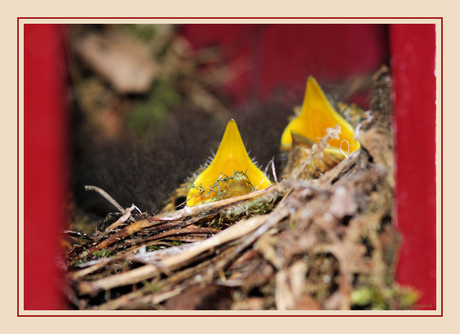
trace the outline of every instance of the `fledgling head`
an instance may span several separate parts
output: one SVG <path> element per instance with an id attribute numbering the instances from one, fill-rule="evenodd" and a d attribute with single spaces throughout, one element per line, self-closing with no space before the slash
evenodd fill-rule
<path id="1" fill-rule="evenodd" d="M 292 133 L 298 134 L 316 142 L 327 134 L 327 128 L 333 128 L 340 124 L 340 134 L 338 139 L 334 138 L 329 141 L 330 146 L 339 150 L 342 147 L 344 151 L 351 153 L 359 149 L 360 145 L 354 138 L 354 129 L 331 105 L 315 79 L 310 76 L 307 81 L 305 96 L 300 114 L 291 121 L 285 129 L 281 138 L 281 150 L 288 150 L 292 148 L 293 142 L 293 137 Z M 344 145 L 342 141 L 347 141 L 348 145 Z"/>
<path id="2" fill-rule="evenodd" d="M 248 193 L 252 191 L 267 188 L 272 184 L 268 178 L 252 161 L 247 152 L 239 132 L 236 122 L 232 119 L 228 123 L 220 145 L 215 156 L 212 161 L 206 169 L 198 175 L 191 185 L 187 197 L 187 206 L 193 206 L 208 201 L 238 196 Z"/>

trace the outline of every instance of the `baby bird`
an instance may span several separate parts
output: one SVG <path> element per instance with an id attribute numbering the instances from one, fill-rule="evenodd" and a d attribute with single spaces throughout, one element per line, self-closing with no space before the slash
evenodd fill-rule
<path id="1" fill-rule="evenodd" d="M 253 163 L 247 152 L 239 132 L 236 122 L 232 119 L 228 123 L 221 142 L 216 154 L 212 161 L 195 179 L 190 186 L 186 199 L 186 206 L 192 206 L 206 202 L 243 195 L 256 190 L 260 190 L 268 187 L 272 184 L 268 177 Z"/>
<path id="2" fill-rule="evenodd" d="M 327 134 L 326 128 L 332 128 L 339 124 L 341 129 L 341 133 L 338 139 L 333 139 L 328 142 L 333 147 L 340 149 L 344 140 L 348 141 L 350 153 L 356 151 L 360 146 L 358 142 L 354 140 L 354 129 L 341 115 L 336 112 L 329 102 L 316 80 L 311 75 L 307 81 L 305 96 L 300 114 L 291 121 L 283 132 L 281 139 L 281 149 L 292 149 L 293 138 L 291 132 L 296 132 L 317 142 L 321 138 Z"/>
<path id="3" fill-rule="evenodd" d="M 305 178 L 313 178 L 317 177 L 340 162 L 349 154 L 359 149 L 360 145 L 354 138 L 354 130 L 351 124 L 346 121 L 331 105 L 316 80 L 310 76 L 307 81 L 305 96 L 300 113 L 288 124 L 283 133 L 281 139 L 281 150 L 285 152 L 289 151 L 289 156 L 287 164 L 283 174 L 283 178 L 288 178 L 292 173 L 306 157 L 310 156 L 310 161 L 303 176 Z"/>

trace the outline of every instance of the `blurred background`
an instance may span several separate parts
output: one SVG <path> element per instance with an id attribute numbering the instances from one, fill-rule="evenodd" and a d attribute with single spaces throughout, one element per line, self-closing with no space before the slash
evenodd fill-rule
<path id="1" fill-rule="evenodd" d="M 150 212 L 161 209 L 171 192 L 176 188 L 216 151 L 226 124 L 230 118 L 236 119 L 246 146 L 252 157 L 264 168 L 273 157 L 279 168 L 279 139 L 295 106 L 302 103 L 307 76 L 314 75 L 333 100 L 355 102 L 366 108 L 371 77 L 382 64 L 388 64 L 388 27 L 384 25 L 317 25 L 197 24 L 192 25 L 71 25 L 66 27 L 68 64 L 70 75 L 70 87 L 73 142 L 73 190 L 76 213 L 80 215 L 72 228 L 81 230 L 80 222 L 90 221 L 86 213 L 104 216 L 113 209 L 100 195 L 84 192 L 84 185 L 95 185 L 105 190 L 125 207 L 135 204 L 143 211 Z"/>

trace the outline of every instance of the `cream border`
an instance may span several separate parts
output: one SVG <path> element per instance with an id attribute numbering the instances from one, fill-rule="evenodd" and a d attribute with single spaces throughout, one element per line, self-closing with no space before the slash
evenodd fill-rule
<path id="1" fill-rule="evenodd" d="M 309 23 L 312 21 L 315 23 L 330 23 L 332 22 L 337 23 L 342 21 L 340 20 L 333 19 L 329 19 L 311 20 L 293 20 L 287 19 L 286 21 L 282 20 L 276 20 L 276 23 Z M 384 23 L 382 20 L 358 20 L 360 24 L 361 23 Z M 294 329 L 295 327 L 296 329 L 295 324 L 299 324 L 300 319 L 296 318 L 288 318 Z M 440 181 L 440 173 L 439 175 L 440 167 L 440 158 L 441 158 L 438 154 L 437 158 L 438 166 L 437 164 L 438 180 Z M 226 22 L 231 23 L 238 23 L 242 22 L 249 23 L 248 20 L 237 20 L 227 21 L 226 19 Z M 440 106 L 438 104 L 438 131 L 440 128 L 440 115 L 439 110 Z M 66 23 L 69 21 L 65 20 L 52 20 L 52 22 L 57 23 Z M 386 23 L 397 23 L 395 22 L 401 23 L 401 21 L 399 20 L 389 20 L 385 22 Z M 73 23 L 88 23 L 94 21 L 92 20 L 88 20 L 87 22 L 83 22 L 86 20 L 82 20 L 82 22 L 76 22 L 73 20 L 70 21 Z M 304 318 L 306 319 L 313 324 L 314 323 L 318 323 L 317 321 L 312 318 Z M 178 21 L 173 20 L 169 21 L 165 20 L 160 20 L 160 22 L 165 23 L 178 22 Z M 40 315 L 51 315 L 47 312 L 38 312 L 35 314 Z M 198 22 L 195 20 L 181 20 L 180 22 L 186 23 L 187 22 Z M 438 251 L 441 249 L 440 248 L 440 242 L 439 244 L 440 237 L 440 233 L 438 233 Z M 257 22 L 262 23 L 270 22 L 270 20 L 257 20 Z M 60 315 L 71 315 L 67 312 L 65 311 L 61 312 L 63 313 L 59 312 Z M 25 21 L 21 21 L 21 23 L 32 23 L 33 20 L 29 21 L 30 20 L 23 20 Z M 271 323 L 270 319 L 264 318 L 260 320 L 262 320 L 268 322 L 266 323 Z M 423 311 L 423 315 L 428 315 L 432 312 L 427 311 Z M 433 23 L 433 21 L 428 20 L 430 21 L 416 22 L 419 23 Z M 131 18 L 130 20 L 127 21 L 123 20 L 121 22 L 124 23 L 132 22 Z M 438 152 L 440 152 L 440 142 L 438 139 L 438 147 Z M 121 21 L 114 20 L 110 22 L 113 23 L 121 23 L 119 22 Z M 365 327 L 364 322 L 363 324 L 358 326 L 358 328 Z M 38 20 L 42 23 L 48 22 L 47 21 L 47 20 Z M 440 183 L 439 181 L 437 190 L 440 191 Z M 211 314 L 215 315 L 219 314 L 219 312 L 214 312 Z M 416 10 L 415 9 L 413 15 L 416 15 L 418 11 Z M 440 79 L 438 75 L 438 86 L 439 88 Z M 440 212 L 438 209 L 438 220 L 440 217 Z M 438 132 L 438 134 L 437 138 L 440 139 L 440 132 Z M 438 223 L 438 232 L 440 232 L 440 226 Z M 440 261 L 438 261 L 438 270 L 440 267 Z M 16 161 L 15 154 L 13 159 L 10 160 L 15 161 Z M 440 204 L 440 199 L 438 195 L 438 204 Z M 116 312 L 115 314 L 120 315 L 123 313 Z M 214 19 L 213 21 L 208 21 L 206 22 L 213 23 L 214 23 Z M 446 25 L 445 23 L 444 30 L 446 30 L 447 23 Z M 22 203 L 20 203 L 20 209 L 22 209 Z M 414 314 L 413 311 L 412 311 L 407 314 Z M 155 322 L 157 322 L 159 318 L 155 318 Z M 198 322 L 201 318 L 195 318 Z M 446 136 L 446 132 L 444 130 L 444 137 Z M 217 330 L 222 331 L 221 325 L 220 328 Z M 440 305 L 440 301 L 438 299 L 438 305 Z M 219 321 L 224 320 L 221 318 L 219 318 Z M 22 101 L 22 96 L 20 96 L 20 100 Z M 443 112 L 446 113 L 446 107 Z M 52 314 L 56 314 L 56 312 L 51 312 Z M 436 67 L 440 67 L 439 63 Z M 186 313 L 182 313 L 180 314 L 186 315 Z M 115 324 L 119 321 L 114 321 Z M 14 132 L 16 129 L 16 127 L 14 127 Z M 93 315 L 95 314 L 93 313 L 88 313 Z M 127 313 L 131 315 L 134 313 Z M 359 319 L 360 321 L 366 319 Z M 441 71 L 437 71 L 438 74 Z M 246 315 L 249 313 L 243 313 Z M 243 319 L 247 322 L 247 319 Z M 439 34 L 438 36 L 437 35 L 439 41 Z M 446 140 L 444 143 L 447 144 Z M 456 35 L 455 33 L 451 35 Z M 438 292 L 439 290 L 439 285 L 438 287 Z M 402 314 L 398 312 L 397 314 Z M 140 323 L 142 321 L 139 321 L 139 325 Z M 279 326 L 275 326 L 274 328 L 275 328 Z M 153 22 L 157 22 L 155 21 L 150 21 Z M 347 314 L 345 313 L 340 313 L 343 314 Z M 370 313 L 365 313 L 368 314 L 372 314 Z M 433 11 L 430 13 L 434 13 Z M 413 22 L 413 20 L 409 21 Z M 21 93 L 22 95 L 22 91 L 21 89 Z M 438 94 L 440 94 L 439 92 L 438 90 Z M 438 253 L 438 257 L 439 255 L 439 251 Z M 83 326 L 87 328 L 89 327 Z M 446 122 L 443 123 L 447 124 Z M 427 16 L 426 13 L 425 16 Z M 447 89 L 444 90 L 447 91 Z M 14 246 L 13 249 L 15 249 Z M 219 21 L 221 20 L 216 20 Z M 348 23 L 350 22 L 349 20 Z M 447 35 L 446 33 L 445 36 Z M 15 110 L 17 109 L 12 109 Z M 21 127 L 20 130 L 21 132 Z M 16 220 L 11 220 L 14 221 Z M 439 258 L 437 259 L 440 260 Z M 439 292 L 438 295 L 439 297 Z M 458 309 L 458 304 L 457 307 Z M 81 313 L 84 314 L 86 313 Z M 197 313 L 192 313 L 195 314 Z M 292 313 L 295 314 L 297 313 Z M 355 314 L 357 313 L 352 313 Z M 385 313 L 388 314 L 390 313 Z M 328 321 L 330 320 L 329 318 Z M 367 321 L 362 321 L 365 322 Z M 400 321 L 395 321 L 398 322 Z"/>

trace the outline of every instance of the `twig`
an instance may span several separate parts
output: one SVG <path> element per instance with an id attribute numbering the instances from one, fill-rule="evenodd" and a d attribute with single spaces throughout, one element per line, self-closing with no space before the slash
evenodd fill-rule
<path id="1" fill-rule="evenodd" d="M 85 188 L 86 192 L 91 190 L 95 191 L 105 198 L 106 200 L 118 209 L 118 211 L 122 213 L 122 214 L 126 214 L 126 210 L 121 207 L 109 194 L 102 189 L 98 187 L 94 186 L 90 186 L 86 185 Z M 128 217 L 130 221 L 134 222 L 136 220 L 132 217 Z M 135 208 L 140 211 L 137 207 L 133 204 L 131 208 Z M 131 213 L 132 209 L 128 212 Z"/>
<path id="2" fill-rule="evenodd" d="M 274 158 L 273 156 L 267 165 L 264 171 L 265 174 L 267 174 L 268 168 L 271 167 L 272 174 L 274 179 L 275 183 L 278 184 L 278 182 L 276 174 L 275 166 L 274 162 Z"/>
<path id="3" fill-rule="evenodd" d="M 170 268 L 185 262 L 198 255 L 206 251 L 214 248 L 220 245 L 239 238 L 262 226 L 266 220 L 266 216 L 256 216 L 247 220 L 241 221 L 218 234 L 192 247 L 185 252 L 174 255 L 159 261 L 157 264 L 148 264 L 130 271 L 113 276 L 108 277 L 92 282 L 81 282 L 78 287 L 83 294 L 100 290 L 98 289 L 106 290 L 123 285 L 133 284 L 154 277 L 160 273 L 160 268 Z"/>
<path id="4" fill-rule="evenodd" d="M 138 209 L 137 208 L 134 204 L 129 208 L 125 209 L 125 213 L 115 222 L 106 228 L 104 232 L 103 231 L 103 236 L 107 235 L 109 232 L 113 230 L 120 225 L 124 223 L 130 218 L 131 218 L 131 213 L 134 209 Z"/>
<path id="5" fill-rule="evenodd" d="M 124 215 L 125 211 L 109 194 L 99 187 L 86 185 L 85 188 L 86 191 L 88 191 L 92 190 L 97 192 L 102 196 L 109 202 L 119 210 L 119 212 L 123 213 Z"/>

